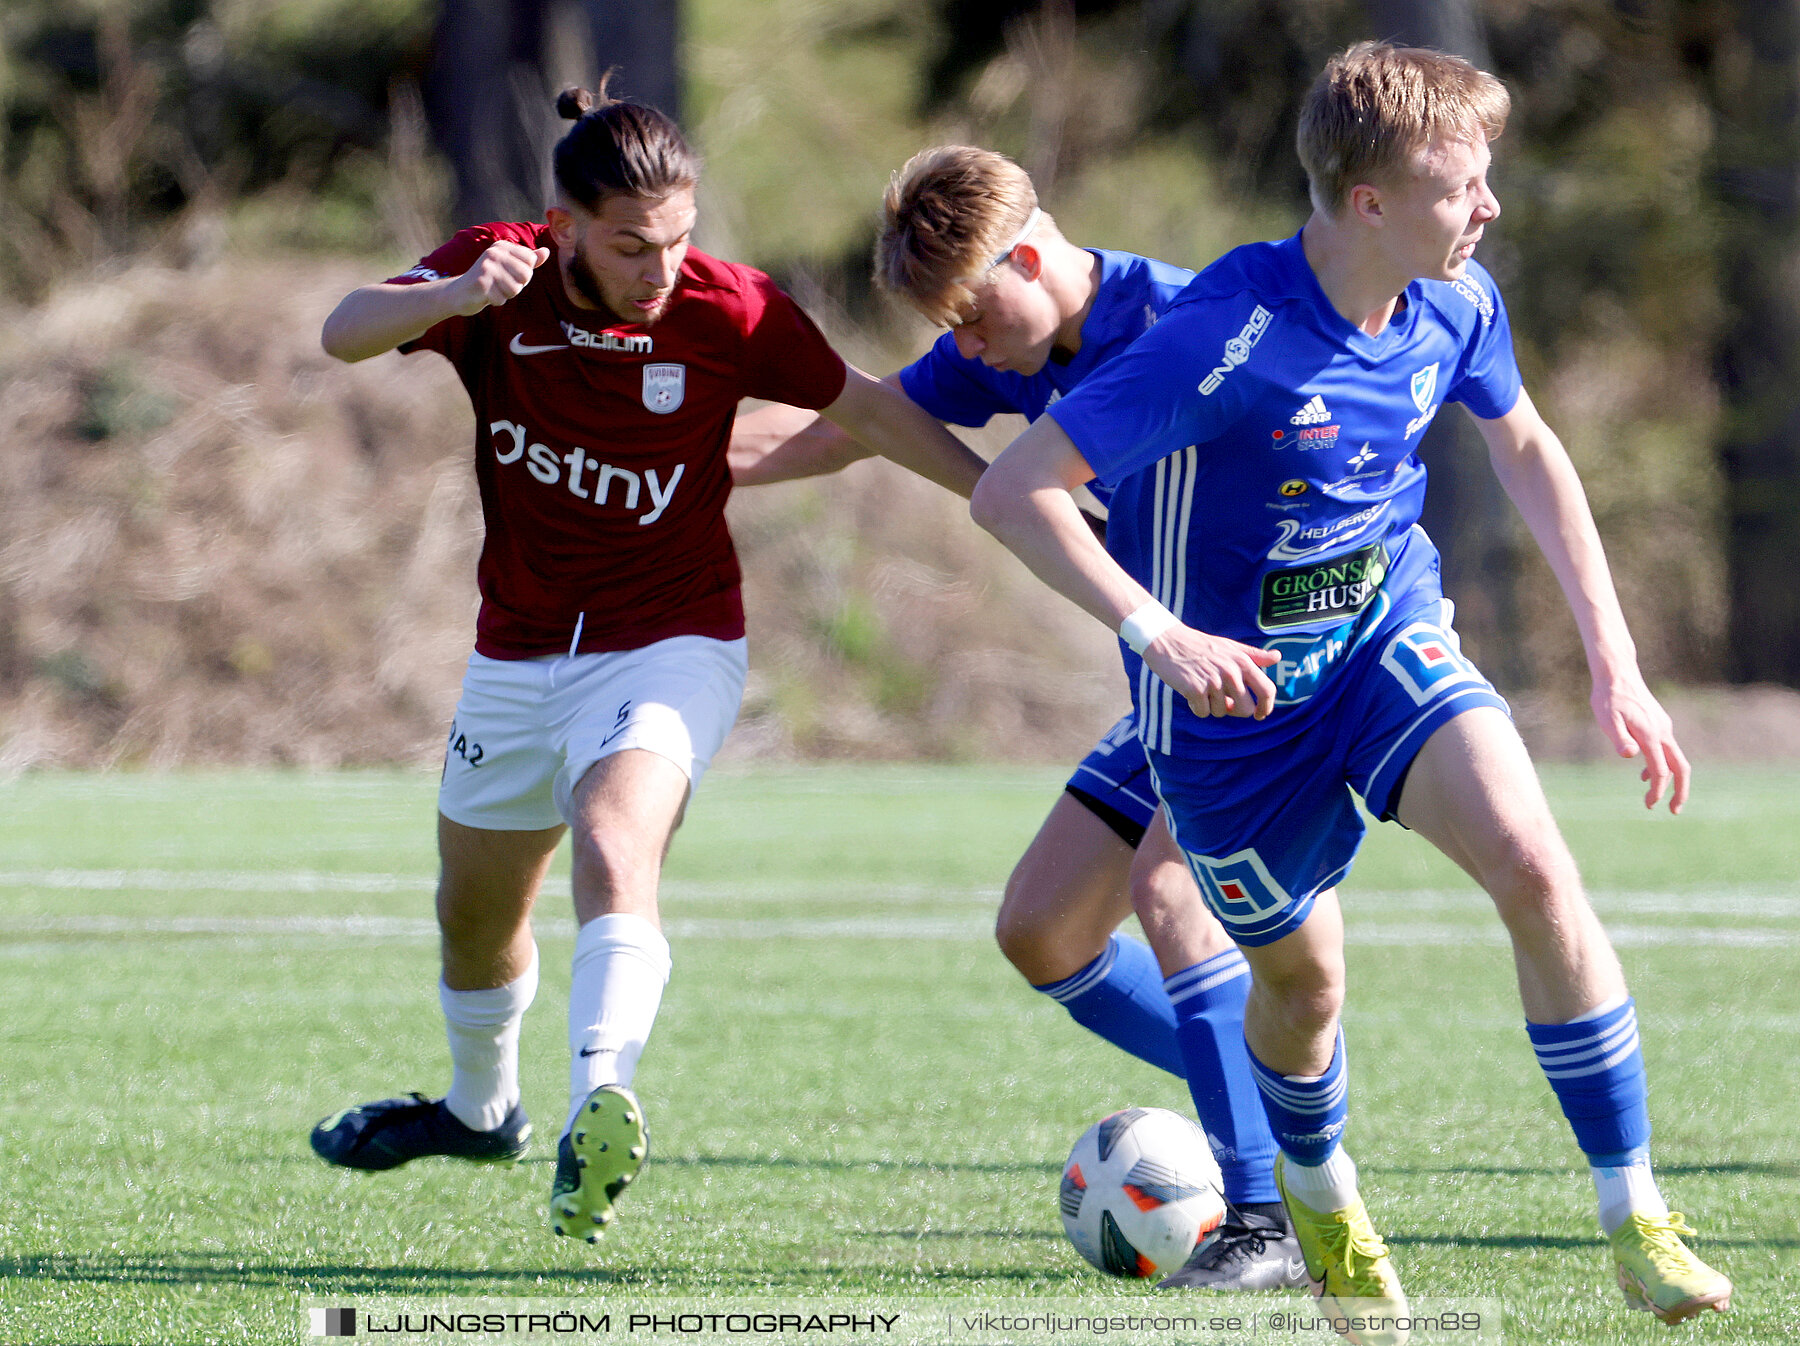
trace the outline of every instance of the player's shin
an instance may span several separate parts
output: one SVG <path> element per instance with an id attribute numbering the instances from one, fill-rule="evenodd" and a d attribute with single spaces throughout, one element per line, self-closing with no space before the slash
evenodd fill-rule
<path id="1" fill-rule="evenodd" d="M 1329 1212 L 1349 1206 L 1356 1198 L 1356 1167 L 1339 1143 L 1347 1122 L 1347 1074 L 1343 1037 L 1340 1029 L 1329 1067 L 1319 1076 L 1285 1076 L 1245 1052 L 1276 1141 L 1287 1158 L 1284 1182 L 1287 1191 L 1316 1211 Z"/>
<path id="2" fill-rule="evenodd" d="M 629 1086 L 655 1018 L 670 971 L 669 944 L 654 924 L 640 916 L 620 913 L 599 916 L 580 927 L 573 959 L 569 1019 L 571 1063 L 568 1132 L 587 1097 L 602 1083 Z"/>
<path id="3" fill-rule="evenodd" d="M 499 1127 L 520 1097 L 518 1074 L 518 1044 L 523 1015 L 533 1001 L 538 985 L 538 956 L 534 944 L 529 966 L 517 979 L 500 987 L 458 991 L 441 982 L 439 989 L 453 1069 L 452 1084 L 443 1102 L 448 1111 L 472 1131 L 487 1132 Z"/>
<path id="4" fill-rule="evenodd" d="M 1647 1084 L 1633 1000 L 1622 995 L 1564 1024 L 1526 1024 L 1536 1056 L 1591 1167 L 1599 1199 L 1601 1224 L 1609 1235 L 1633 1212 L 1662 1218 L 1669 1212 L 1650 1174 Z"/>
<path id="5" fill-rule="evenodd" d="M 1068 978 L 1033 987 L 1062 1004 L 1076 1022 L 1135 1057 L 1177 1076 L 1185 1074 L 1182 1052 L 1177 1040 L 1175 1011 L 1170 1004 L 1154 954 L 1143 942 L 1115 934 L 1099 956 Z"/>
<path id="6" fill-rule="evenodd" d="M 1732 1293 L 1731 1281 L 1695 1256 L 1681 1237 L 1695 1233 L 1680 1214 L 1671 1213 L 1655 1182 L 1650 1165 L 1646 1079 L 1633 1000 L 1624 994 L 1564 1024 L 1527 1024 L 1527 1030 L 1541 1066 L 1589 1162 L 1599 1202 L 1600 1219 L 1612 1246 L 1620 1285 L 1629 1302 L 1672 1324 L 1708 1311 L 1728 1309 Z"/>
<path id="7" fill-rule="evenodd" d="M 1168 977 L 1164 985 L 1176 1015 L 1176 1035 L 1197 1117 L 1211 1141 L 1222 1170 L 1226 1197 L 1235 1207 L 1266 1206 L 1281 1201 L 1271 1172 L 1277 1148 L 1257 1087 L 1243 1033 L 1244 1009 L 1251 981 L 1250 968 L 1242 953 L 1232 947 Z"/>

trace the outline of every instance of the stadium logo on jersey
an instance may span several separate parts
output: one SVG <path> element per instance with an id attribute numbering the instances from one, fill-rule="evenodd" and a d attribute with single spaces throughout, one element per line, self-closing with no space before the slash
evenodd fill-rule
<path id="1" fill-rule="evenodd" d="M 653 350 L 653 338 L 646 334 L 619 335 L 612 332 L 593 333 L 577 327 L 565 320 L 560 323 L 571 346 L 632 354 L 650 354 Z"/>
<path id="2" fill-rule="evenodd" d="M 685 364 L 652 364 L 644 366 L 642 380 L 642 404 L 655 414 L 670 414 L 683 404 L 685 392 Z"/>
<path id="3" fill-rule="evenodd" d="M 1209 396 L 1218 389 L 1226 375 L 1238 366 L 1246 362 L 1251 352 L 1272 321 L 1272 313 L 1259 304 L 1238 334 L 1226 342 L 1222 354 L 1222 363 L 1214 368 L 1197 388 L 1204 395 Z"/>
<path id="4" fill-rule="evenodd" d="M 1485 682 L 1477 670 L 1462 656 L 1454 636 L 1435 626 L 1423 622 L 1410 625 L 1394 636 L 1382 653 L 1380 662 L 1417 704 L 1423 706 L 1462 686 Z"/>
<path id="5" fill-rule="evenodd" d="M 1380 521 L 1392 502 L 1383 501 L 1376 505 L 1343 517 L 1309 527 L 1294 519 L 1277 520 L 1280 536 L 1267 554 L 1268 559 L 1278 561 L 1303 560 L 1347 545 Z"/>
<path id="6" fill-rule="evenodd" d="M 1321 396 L 1315 395 L 1297 412 L 1290 419 L 1290 424 L 1298 426 L 1321 425 L 1330 420 L 1330 414 Z"/>

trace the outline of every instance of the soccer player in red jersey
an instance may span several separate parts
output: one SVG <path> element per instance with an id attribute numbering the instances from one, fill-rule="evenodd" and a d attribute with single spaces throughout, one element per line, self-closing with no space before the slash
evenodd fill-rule
<path id="1" fill-rule="evenodd" d="M 739 400 L 750 396 L 815 409 L 887 456 L 966 496 L 983 462 L 902 394 L 844 363 L 802 311 L 763 274 L 690 248 L 699 165 L 673 122 L 652 108 L 608 98 L 566 90 L 557 109 L 576 123 L 554 149 L 554 197 L 544 223 L 496 223 L 463 230 L 404 275 L 351 292 L 324 323 L 327 352 L 350 362 L 392 349 L 437 351 L 456 367 L 476 412 L 475 461 L 485 522 L 476 641 L 449 737 L 439 802 L 441 998 L 454 1072 L 445 1098 L 401 1097 L 347 1108 L 314 1128 L 313 1149 L 335 1165 L 385 1170 L 426 1154 L 504 1161 L 524 1153 L 530 1133 L 518 1086 L 518 1028 L 538 982 L 529 911 L 564 830 L 572 832 L 576 937 L 570 998 L 571 1106 L 559 1145 L 549 1221 L 556 1233 L 595 1238 L 648 1148 L 642 1109 L 629 1088 L 670 970 L 656 902 L 661 861 L 689 796 L 736 718 L 746 671 L 740 572 L 723 514 L 731 482 L 725 453 Z"/>

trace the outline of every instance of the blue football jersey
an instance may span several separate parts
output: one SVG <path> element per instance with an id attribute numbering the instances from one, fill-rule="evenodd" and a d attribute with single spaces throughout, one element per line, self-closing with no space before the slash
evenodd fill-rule
<path id="1" fill-rule="evenodd" d="M 1237 248 L 1204 270 L 1144 337 L 1049 409 L 1104 485 L 1113 487 L 1107 547 L 1128 572 L 1191 627 L 1276 651 L 1277 709 L 1264 721 L 1197 717 L 1126 648 L 1124 654 L 1145 742 L 1164 754 L 1184 739 L 1253 749 L 1305 728 L 1327 700 L 1333 672 L 1389 618 L 1440 600 L 1437 550 L 1417 525 L 1427 474 L 1416 452 L 1424 430 L 1446 401 L 1459 401 L 1483 419 L 1502 416 L 1514 406 L 1521 386 L 1504 305 L 1489 273 L 1472 261 L 1458 282 L 1413 281 L 1384 331 L 1371 337 L 1342 318 L 1320 288 L 1296 237 Z"/>
<path id="2" fill-rule="evenodd" d="M 926 354 L 900 372 L 901 385 L 911 400 L 942 422 L 973 427 L 984 426 L 995 414 L 1016 413 L 1034 420 L 1050 405 L 1127 348 L 1154 324 L 1195 278 L 1194 272 L 1139 255 L 1094 249 L 1100 265 L 1100 284 L 1090 311 L 1081 328 L 1081 348 L 1066 365 L 1050 360 L 1035 376 L 997 370 L 959 354 L 952 334 L 943 334 Z M 1094 493 L 1104 504 L 1111 493 L 1104 483 L 1095 482 Z"/>

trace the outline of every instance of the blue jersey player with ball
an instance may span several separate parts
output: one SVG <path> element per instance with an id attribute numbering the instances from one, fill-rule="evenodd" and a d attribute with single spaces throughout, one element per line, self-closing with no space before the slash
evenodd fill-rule
<path id="1" fill-rule="evenodd" d="M 1244 1020 L 1253 1071 L 1281 1153 L 1275 1170 L 1317 1294 L 1385 1302 L 1403 1317 L 1405 1294 L 1358 1192 L 1356 1167 L 1342 1146 L 1349 1091 L 1342 1033 L 1343 929 L 1331 886 L 1347 873 L 1364 830 L 1354 801 L 1423 835 L 1487 889 L 1511 937 L 1528 1037 L 1591 1168 L 1620 1283 L 1629 1301 L 1669 1323 L 1728 1306 L 1732 1284 L 1693 1254 L 1651 1175 L 1645 1075 L 1633 1002 L 1502 699 L 1460 651 L 1440 589 L 1437 551 L 1417 523 L 1426 482 L 1416 446 L 1445 401 L 1461 402 L 1477 420 L 1495 469 L 1549 563 L 1573 611 L 1593 678 L 1592 708 L 1621 756 L 1643 756 L 1647 806 L 1684 804 L 1690 773 L 1666 714 L 1644 683 L 1585 496 L 1564 449 L 1522 388 L 1499 290 L 1471 254 L 1500 208 L 1485 175 L 1510 105 L 1498 80 L 1442 53 L 1364 42 L 1332 60 L 1306 97 L 1298 139 L 1315 209 L 1297 237 L 1238 248 L 1205 269 L 1144 337 L 1054 405 L 988 468 L 974 494 L 973 513 L 1047 582 L 1120 633 L 1140 733 L 1177 842 L 1208 906 L 1248 958 L 1255 977 Z M 1113 489 L 1107 549 L 1096 543 L 1068 492 L 1093 479 Z M 1405 1340 L 1402 1326 L 1362 1339 Z"/>
<path id="2" fill-rule="evenodd" d="M 1248 963 L 1201 903 L 1160 812 L 1141 737 L 1127 714 L 1079 765 L 1007 884 L 995 930 L 1001 949 L 1035 988 L 1057 1000 L 1077 1022 L 1140 1058 L 1184 1077 L 1222 1172 L 1229 1211 L 1163 1287 L 1220 1290 L 1270 1289 L 1302 1283 L 1304 1267 L 1273 1181 L 1274 1146 L 1243 1043 L 1243 1008 L 1250 984 Z M 949 145 L 922 151 L 896 174 L 887 193 L 877 253 L 877 279 L 925 317 L 949 328 L 924 355 L 889 379 L 908 399 L 943 422 L 975 427 L 1008 412 L 1033 418 L 1106 367 L 1157 322 L 1194 278 L 1188 270 L 1133 254 L 1078 247 L 1062 235 L 1019 165 L 985 148 Z M 734 428 L 730 460 L 736 485 L 758 484 L 835 470 L 871 451 L 813 412 L 775 405 L 742 417 Z M 1114 931 L 1134 908 L 1155 939 L 1156 952 Z"/>

